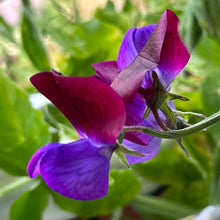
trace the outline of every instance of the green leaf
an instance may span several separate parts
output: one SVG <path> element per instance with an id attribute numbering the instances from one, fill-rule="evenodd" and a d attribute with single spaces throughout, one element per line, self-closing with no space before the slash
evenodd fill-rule
<path id="1" fill-rule="evenodd" d="M 205 70 L 208 75 L 209 73 L 210 67 L 220 67 L 220 44 L 216 43 L 216 41 L 212 40 L 213 39 L 206 37 L 208 36 L 204 36 L 201 40 L 197 46 L 196 50 L 195 51 L 200 57 L 204 59 L 205 63 Z M 198 69 L 198 66 L 197 67 Z"/>
<path id="2" fill-rule="evenodd" d="M 134 166 L 140 175 L 146 178 L 151 181 L 163 184 L 176 185 L 191 182 L 198 179 L 202 179 L 203 177 L 202 175 L 194 163 L 194 162 L 191 158 L 187 158 L 184 153 L 179 149 L 181 148 L 175 148 L 171 147 L 173 148 L 168 148 L 164 149 L 153 159 L 149 161 L 143 163 L 139 163 Z M 169 145 L 169 142 L 166 142 L 167 145 Z M 172 144 L 170 141 L 170 145 L 172 146 Z"/>
<path id="3" fill-rule="evenodd" d="M 101 22 L 99 20 L 95 19 L 81 24 L 77 26 L 76 27 L 72 34 L 73 36 L 73 41 L 72 45 L 69 46 L 73 48 L 73 53 L 75 52 L 76 55 L 82 58 L 88 57 L 89 56 L 100 51 L 104 52 L 105 50 L 108 54 L 108 57 L 105 57 L 105 59 L 115 59 L 115 57 L 118 52 L 119 47 L 121 42 L 121 34 L 119 30 L 115 27 L 112 25 Z"/>
<path id="4" fill-rule="evenodd" d="M 68 75 L 81 76 L 90 76 L 93 74 L 94 76 L 94 71 L 91 64 L 99 62 L 100 60 L 104 59 L 109 56 L 109 52 L 106 50 L 107 51 L 102 50 L 104 51 L 99 51 L 87 56 L 87 57 L 82 58 L 77 56 L 72 56 L 65 60 L 63 61 L 65 62 L 60 63 L 61 71 L 62 72 Z"/>
<path id="5" fill-rule="evenodd" d="M 201 181 L 197 180 L 199 181 L 194 181 L 191 183 L 185 184 L 181 184 L 169 187 L 163 194 L 162 196 L 167 199 L 176 203 L 182 204 L 183 205 L 187 205 L 187 206 L 198 210 L 203 208 L 207 206 L 209 202 L 209 183 L 206 181 Z"/>
<path id="6" fill-rule="evenodd" d="M 195 12 L 198 19 L 198 20 L 203 28 L 210 34 L 217 38 L 219 42 L 220 38 L 220 16 L 219 12 L 220 6 L 220 2 L 217 0 L 205 0 L 197 1 L 191 0 L 190 3 L 194 6 L 196 10 Z"/>
<path id="7" fill-rule="evenodd" d="M 41 71 L 46 71 L 51 69 L 49 61 L 44 47 L 39 36 L 38 30 L 33 21 L 32 18 L 27 9 L 24 9 L 21 27 L 21 35 L 23 47 L 32 62 L 35 67 Z"/>
<path id="8" fill-rule="evenodd" d="M 66 135 L 74 140 L 76 140 L 80 137 L 79 136 L 77 132 L 70 122 L 67 119 L 53 104 L 48 104 L 41 109 L 44 116 L 45 120 L 50 125 L 55 128 L 59 131 L 63 131 L 65 134 Z M 55 133 L 55 138 L 57 138 L 56 135 L 60 136 L 59 135 Z M 55 140 L 56 143 L 59 139 Z M 54 133 L 53 134 L 54 136 Z M 53 141 L 54 143 L 54 140 Z"/>
<path id="9" fill-rule="evenodd" d="M 95 14 L 95 18 L 99 19 L 100 21 L 112 24 L 115 26 L 117 26 L 124 32 L 128 31 L 129 28 L 133 26 L 131 18 L 127 16 L 123 13 L 118 13 L 114 10 L 104 9 L 97 9 L 96 13 Z"/>
<path id="10" fill-rule="evenodd" d="M 205 179 L 209 178 L 210 166 L 210 152 L 209 143 L 205 132 L 201 133 L 195 133 L 189 136 L 183 138 L 183 142 L 189 152 L 190 155 L 195 165 L 200 171 L 203 177 L 203 179 Z"/>
<path id="11" fill-rule="evenodd" d="M 7 172 L 14 175 L 27 175 L 26 168 L 28 162 L 34 152 L 40 147 L 45 144 L 49 142 L 50 138 L 50 133 L 49 133 L 47 124 L 43 120 L 42 116 L 40 112 L 32 108 L 28 98 L 28 95 L 23 91 L 15 86 L 15 84 L 7 78 L 0 73 L 0 121 L 0 168 L 4 169 Z"/>
<path id="12" fill-rule="evenodd" d="M 106 4 L 105 9 L 108 9 L 115 10 L 115 7 L 112 1 L 110 0 L 108 0 Z"/>
<path id="13" fill-rule="evenodd" d="M 13 32 L 11 27 L 7 24 L 1 16 L 0 17 L 0 35 L 3 36 L 4 36 L 4 38 L 13 42 L 15 42 L 13 35 L 12 31 Z"/>
<path id="14" fill-rule="evenodd" d="M 174 101 L 176 108 L 177 109 L 184 112 L 188 112 L 188 111 L 200 113 L 204 110 L 203 109 L 202 99 L 201 92 L 199 91 L 195 91 L 191 92 L 181 92 L 181 96 L 182 95 L 190 99 L 189 103 L 188 101 L 187 103 L 180 100 L 174 100 Z M 177 84 L 180 86 L 181 86 L 181 83 Z"/>
<path id="15" fill-rule="evenodd" d="M 133 7 L 130 0 L 125 0 L 125 1 L 122 11 L 127 12 L 131 11 L 133 8 Z"/>
<path id="16" fill-rule="evenodd" d="M 139 192 L 140 188 L 140 182 L 134 175 L 131 171 L 127 170 L 120 171 L 114 170 L 110 172 L 110 182 L 108 194 L 103 198 L 97 200 L 91 201 L 79 201 L 70 199 L 62 196 L 52 191 L 52 195 L 57 205 L 58 205 L 63 209 L 74 213 L 79 216 L 90 217 L 100 215 L 106 215 L 111 213 L 115 209 L 126 204 Z"/>
<path id="17" fill-rule="evenodd" d="M 203 103 L 205 107 L 205 113 L 208 115 L 212 114 L 219 110 L 220 108 L 220 72 L 219 68 L 213 68 L 215 69 L 210 69 L 210 72 L 208 73 L 207 74 L 203 81 L 201 85 L 201 90 L 203 101 Z M 220 138 L 219 134 L 220 128 L 220 123 L 218 123 L 208 129 L 209 132 L 216 142 L 216 143 L 220 148 Z"/>
<path id="18" fill-rule="evenodd" d="M 220 90 L 219 92 L 220 84 L 220 73 L 219 68 L 214 68 L 216 69 L 210 69 L 210 71 L 208 72 L 201 85 L 201 91 L 206 112 L 210 114 L 217 112 L 220 108 Z"/>
<path id="19" fill-rule="evenodd" d="M 184 42 L 191 51 L 193 50 L 199 41 L 202 34 L 202 30 L 200 26 L 197 18 L 195 15 L 191 4 L 189 4 L 184 13 L 182 18 L 181 19 L 180 28 L 181 32 Z"/>
<path id="20" fill-rule="evenodd" d="M 39 185 L 34 189 L 26 192 L 12 204 L 10 212 L 10 220 L 38 220 L 42 219 L 42 214 L 47 205 L 48 201 L 48 193 L 47 188 L 46 188 L 44 183 L 42 183 Z"/>

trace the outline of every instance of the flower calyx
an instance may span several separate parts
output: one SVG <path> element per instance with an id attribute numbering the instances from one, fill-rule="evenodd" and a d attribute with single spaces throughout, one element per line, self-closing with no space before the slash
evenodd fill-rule
<path id="1" fill-rule="evenodd" d="M 166 120 L 167 128 L 166 125 L 162 126 L 161 122 L 157 124 L 163 127 L 162 128 L 163 130 L 176 129 L 176 117 L 173 111 L 169 105 L 168 102 L 172 100 L 177 99 L 184 101 L 188 101 L 190 100 L 186 97 L 176 94 L 168 92 L 164 87 L 161 82 L 156 72 L 154 70 L 152 73 L 153 82 L 151 86 L 152 87 L 146 88 L 140 87 L 139 92 L 141 96 L 145 101 L 147 107 L 143 115 L 143 121 L 148 116 L 151 111 L 152 111 L 157 121 L 160 121 L 157 117 L 158 115 L 157 111 L 160 109 L 166 117 Z M 171 121 L 172 125 L 170 123 Z"/>

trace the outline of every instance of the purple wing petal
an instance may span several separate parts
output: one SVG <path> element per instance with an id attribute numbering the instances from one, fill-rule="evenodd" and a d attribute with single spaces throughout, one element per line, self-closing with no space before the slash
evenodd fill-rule
<path id="1" fill-rule="evenodd" d="M 83 138 L 86 134 L 96 145 L 107 144 L 113 144 L 120 133 L 125 121 L 125 110 L 123 102 L 116 92 L 114 91 L 107 85 L 96 77 L 64 77 L 53 71 L 54 72 L 42 72 L 31 77 L 32 84 L 44 95 L 53 102 L 56 106 L 69 120 L 78 131 Z"/>
<path id="2" fill-rule="evenodd" d="M 28 164 L 27 168 L 28 176 L 29 174 L 30 178 L 34 178 L 38 175 L 40 174 L 40 163 L 42 159 L 46 152 L 50 150 L 51 149 L 56 148 L 60 146 L 61 146 L 61 144 L 55 143 L 50 143 L 46 145 L 37 150 L 33 156 L 32 157 Z"/>
<path id="3" fill-rule="evenodd" d="M 122 70 L 130 64 L 132 63 L 135 58 L 144 46 L 150 37 L 156 25 L 149 25 L 136 29 L 138 28 L 134 28 L 134 27 L 128 30 L 121 44 L 120 49 L 118 55 L 117 61 L 119 69 Z"/>
<path id="4" fill-rule="evenodd" d="M 128 126 L 139 126 L 143 125 L 143 121 L 142 119 L 146 105 L 145 103 L 139 94 L 137 92 L 137 94 L 133 100 L 125 105 L 126 111 L 126 120 L 125 125 Z M 126 139 L 138 144 L 143 145 L 147 145 L 149 141 L 152 137 L 141 132 L 128 132 L 124 134 Z"/>
<path id="5" fill-rule="evenodd" d="M 97 74 L 102 80 L 103 81 L 109 85 L 110 85 L 115 78 L 116 78 L 120 71 L 117 65 L 117 62 L 115 61 L 105 61 L 103 62 L 92 64 L 92 68 L 93 67 Z"/>
<path id="6" fill-rule="evenodd" d="M 125 139 L 124 138 L 123 144 L 127 147 L 131 149 L 135 150 L 143 154 L 147 154 L 147 156 L 139 157 L 137 156 L 125 155 L 127 159 L 129 164 L 133 164 L 146 161 L 151 159 L 154 157 L 155 157 L 159 150 L 161 141 L 162 139 L 154 137 L 153 137 L 148 144 L 149 145 L 144 145 L 146 146 L 136 144 Z"/>
<path id="7" fill-rule="evenodd" d="M 133 100 L 125 105 L 126 109 L 126 120 L 125 125 L 128 126 L 143 126 L 151 128 L 160 130 L 160 128 L 157 123 L 152 113 L 143 121 L 143 119 L 142 119 L 146 106 L 145 102 L 144 101 L 141 97 L 139 93 L 138 92 Z M 125 134 L 125 138 L 128 140 L 137 144 L 143 145 L 147 145 L 152 138 L 152 136 L 147 135 L 141 132 L 128 132 L 126 133 Z M 164 118 L 162 114 L 160 112 L 161 117 Z"/>
<path id="8" fill-rule="evenodd" d="M 145 102 L 141 97 L 139 93 L 136 94 L 136 95 L 130 102 L 125 104 L 126 112 L 126 123 L 124 123 L 128 126 L 139 125 L 141 125 L 143 120 L 142 119 L 146 106 Z"/>
<path id="9" fill-rule="evenodd" d="M 42 177 L 48 186 L 53 190 L 65 196 L 73 199 L 82 200 L 92 200 L 100 198 L 106 195 L 108 190 L 109 163 L 114 147 L 110 146 L 99 148 L 96 147 L 91 144 L 88 139 L 80 139 L 80 140 L 67 144 L 55 144 L 50 150 L 45 146 L 44 150 L 45 150 L 39 161 L 39 171 Z M 32 161 L 37 153 L 37 151 L 31 160 Z"/>

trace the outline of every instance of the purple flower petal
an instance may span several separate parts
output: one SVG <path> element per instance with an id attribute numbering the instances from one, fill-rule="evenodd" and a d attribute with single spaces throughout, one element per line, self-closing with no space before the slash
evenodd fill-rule
<path id="1" fill-rule="evenodd" d="M 149 25 L 136 29 L 138 28 L 130 28 L 127 32 L 121 44 L 120 49 L 118 54 L 117 63 L 120 70 L 122 70 L 132 63 L 132 62 L 144 46 L 150 37 L 156 25 Z"/>
<path id="2" fill-rule="evenodd" d="M 115 78 L 116 78 L 120 71 L 117 65 L 117 62 L 115 61 L 105 61 L 103 62 L 92 64 L 92 66 L 96 72 L 97 74 L 101 79 L 103 81 L 109 85 L 110 85 Z"/>
<path id="3" fill-rule="evenodd" d="M 142 132 L 132 131 L 134 132 L 126 132 L 125 134 L 125 138 L 129 141 L 134 143 L 138 145 L 146 146 L 151 142 L 154 137 L 146 134 Z M 161 130 L 160 126 L 157 123 L 152 113 L 150 113 L 148 117 L 141 122 L 142 123 L 133 124 L 133 126 L 141 126 L 158 130 Z M 165 119 L 163 113 L 161 112 L 158 113 L 163 121 Z M 129 115 L 129 112 L 128 113 Z"/>
<path id="4" fill-rule="evenodd" d="M 147 118 L 143 120 L 142 118 L 146 107 L 145 101 L 141 98 L 140 94 L 137 94 L 133 100 L 125 105 L 126 109 L 126 120 L 125 125 L 128 126 L 143 126 L 154 129 L 161 130 L 161 129 L 158 125 L 152 113 L 151 112 Z M 135 131 L 136 132 L 126 132 L 125 134 L 125 138 L 130 141 L 140 145 L 144 145 L 146 146 L 153 137 L 143 133 Z M 161 112 L 159 113 L 162 119 L 164 120 L 164 116 Z"/>
<path id="5" fill-rule="evenodd" d="M 145 102 L 141 97 L 139 93 L 137 93 L 135 97 L 128 103 L 127 102 L 125 106 L 126 110 L 126 120 L 125 124 L 128 126 L 141 125 L 143 120 L 142 119 L 146 106 Z"/>
<path id="6" fill-rule="evenodd" d="M 116 92 L 103 82 L 94 76 L 90 77 L 64 77 L 54 71 L 52 72 L 41 72 L 31 77 L 32 84 L 44 95 L 53 102 L 56 107 L 63 113 L 78 131 L 83 138 L 86 134 L 90 141 L 94 142 L 96 146 L 106 144 L 113 144 L 120 133 L 125 121 L 125 110 L 123 102 Z"/>
<path id="7" fill-rule="evenodd" d="M 148 145 L 144 145 L 146 146 L 136 144 L 125 139 L 124 138 L 123 144 L 127 147 L 131 149 L 135 150 L 143 154 L 147 154 L 147 156 L 140 157 L 136 156 L 128 155 L 125 154 L 125 155 L 127 159 L 129 164 L 133 164 L 146 161 L 151 159 L 156 156 L 156 155 L 159 151 L 160 145 L 162 139 L 154 137 L 149 141 Z"/>
<path id="8" fill-rule="evenodd" d="M 27 172 L 30 177 L 30 178 L 34 178 L 38 175 L 40 174 L 40 163 L 46 152 L 50 150 L 51 149 L 56 148 L 62 146 L 61 144 L 55 143 L 50 143 L 46 145 L 37 150 L 35 153 L 32 157 L 28 164 L 27 168 Z"/>
<path id="9" fill-rule="evenodd" d="M 92 200 L 100 198 L 106 195 L 108 190 L 109 163 L 112 153 L 114 150 L 114 146 L 108 146 L 100 148 L 95 147 L 90 143 L 88 139 L 80 139 L 80 140 L 67 144 L 58 144 L 54 143 L 52 148 L 48 150 L 47 145 L 41 149 L 45 151 L 39 162 L 40 166 L 40 172 L 42 177 L 48 186 L 53 190 L 65 196 L 73 199 L 82 200 Z M 34 159 L 36 155 L 34 155 L 30 162 L 31 164 Z"/>

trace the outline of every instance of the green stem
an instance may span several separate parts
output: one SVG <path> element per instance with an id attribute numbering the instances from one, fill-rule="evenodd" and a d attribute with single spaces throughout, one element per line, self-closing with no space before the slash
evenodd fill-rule
<path id="1" fill-rule="evenodd" d="M 213 172 L 211 177 L 210 188 L 210 205 L 215 205 L 220 204 L 220 147 L 218 146 L 217 145 L 213 153 L 212 164 L 213 162 Z"/>
<path id="2" fill-rule="evenodd" d="M 165 131 L 169 131 L 169 130 L 163 122 L 162 122 L 158 113 L 157 110 L 152 110 L 152 112 L 154 116 L 154 117 L 156 120 L 159 126 Z"/>
<path id="3" fill-rule="evenodd" d="M 18 179 L 0 188 L 0 198 L 9 193 L 15 190 L 29 182 L 33 180 L 28 177 L 22 177 Z"/>
<path id="4" fill-rule="evenodd" d="M 220 111 L 211 116 L 189 127 L 182 129 L 178 130 L 160 131 L 148 128 L 141 126 L 133 126 L 125 127 L 123 128 L 123 132 L 138 131 L 154 136 L 162 138 L 171 139 L 177 139 L 194 133 L 202 130 L 220 121 Z"/>
<path id="5" fill-rule="evenodd" d="M 134 208 L 144 216 L 147 216 L 151 214 L 159 215 L 164 216 L 170 219 L 177 219 L 186 216 L 196 213 L 196 210 L 194 210 L 185 206 L 172 202 L 168 200 L 151 196 L 147 196 L 139 195 L 133 199 L 130 203 Z"/>

